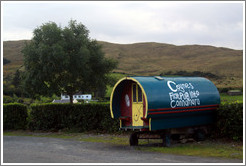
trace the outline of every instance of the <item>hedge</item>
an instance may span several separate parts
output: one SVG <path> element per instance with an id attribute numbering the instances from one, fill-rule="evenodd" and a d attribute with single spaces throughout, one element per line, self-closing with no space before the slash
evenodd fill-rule
<path id="1" fill-rule="evenodd" d="M 119 127 L 119 121 L 111 118 L 109 104 L 40 104 L 38 105 L 36 104 L 31 106 L 29 126 L 29 129 L 34 130 L 47 130 L 51 131 L 64 130 L 74 130 L 79 132 L 88 131 L 109 132 L 113 132 L 118 131 Z"/>
<path id="2" fill-rule="evenodd" d="M 243 103 L 235 103 L 237 102 L 233 103 L 221 104 L 219 108 L 216 112 L 216 122 L 213 131 L 213 136 L 221 138 L 227 138 L 237 140 L 242 140 L 243 138 Z"/>
<path id="3" fill-rule="evenodd" d="M 3 129 L 5 130 L 9 130 L 14 129 L 12 130 L 22 129 L 26 129 L 27 125 L 27 116 L 28 118 L 27 107 L 25 105 L 17 103 L 11 103 L 9 104 L 3 104 Z"/>
<path id="4" fill-rule="evenodd" d="M 119 119 L 111 119 L 109 104 L 43 104 L 36 104 L 30 106 L 30 112 L 28 116 L 27 111 L 27 107 L 22 104 L 4 104 L 3 109 L 3 124 L 4 130 L 9 129 L 27 129 L 26 126 L 31 130 L 36 130 L 53 131 L 64 130 L 81 132 L 88 131 L 106 132 L 110 133 L 118 131 L 119 127 Z M 229 104 L 221 104 L 219 108 L 216 112 L 216 121 L 213 127 L 212 132 L 212 137 L 219 138 L 227 138 L 237 140 L 243 140 L 243 103 L 231 103 Z M 27 124 L 27 116 L 28 118 L 28 127 Z"/>

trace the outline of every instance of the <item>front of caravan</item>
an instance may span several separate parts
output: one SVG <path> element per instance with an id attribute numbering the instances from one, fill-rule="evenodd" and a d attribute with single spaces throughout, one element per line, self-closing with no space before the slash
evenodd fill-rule
<path id="1" fill-rule="evenodd" d="M 148 130 L 149 126 L 149 124 L 148 120 L 146 121 L 144 117 L 146 116 L 148 106 L 147 105 L 147 100 L 145 92 L 143 88 L 139 82 L 135 79 L 131 77 L 127 77 L 118 81 L 114 87 L 111 96 L 110 108 L 111 112 L 111 117 L 114 118 L 119 118 L 120 122 L 120 129 L 128 130 L 129 129 L 136 130 L 134 129 L 144 130 Z"/>

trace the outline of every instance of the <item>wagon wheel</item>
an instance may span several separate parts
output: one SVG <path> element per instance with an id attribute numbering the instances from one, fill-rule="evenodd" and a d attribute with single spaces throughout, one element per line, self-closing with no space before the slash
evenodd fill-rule
<path id="1" fill-rule="evenodd" d="M 130 146 L 137 146 L 138 144 L 138 137 L 137 133 L 132 133 L 130 136 L 129 143 L 130 141 Z"/>
<path id="2" fill-rule="evenodd" d="M 162 136 L 161 134 L 162 140 L 162 145 L 165 147 L 170 147 L 171 145 L 171 138 L 170 134 L 163 134 Z"/>

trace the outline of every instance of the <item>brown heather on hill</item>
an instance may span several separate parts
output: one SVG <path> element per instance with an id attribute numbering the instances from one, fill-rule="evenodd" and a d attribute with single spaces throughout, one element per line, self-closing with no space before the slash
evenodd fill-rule
<path id="1" fill-rule="evenodd" d="M 222 80 L 214 82 L 217 84 L 223 83 L 223 86 L 232 85 L 236 87 L 242 87 L 243 73 L 243 50 L 235 50 L 227 48 L 201 45 L 189 45 L 177 46 L 169 44 L 157 43 L 152 42 L 146 43 L 124 44 L 117 44 L 99 41 L 106 56 L 115 59 L 119 61 L 119 67 L 114 71 L 138 75 L 158 75 L 161 73 L 171 71 L 186 71 L 190 72 L 194 71 L 209 72 L 224 78 Z M 4 77 L 15 72 L 19 68 L 23 65 L 23 57 L 21 50 L 27 41 L 22 40 L 20 41 L 9 41 L 3 42 L 3 56 L 12 62 L 11 63 L 4 65 Z"/>
<path id="2" fill-rule="evenodd" d="M 103 45 L 103 50 L 106 54 L 106 56 L 119 60 L 119 65 L 118 70 L 123 72 L 125 71 L 129 71 L 135 74 L 150 75 L 157 75 L 164 71 L 178 71 L 182 70 L 191 71 L 197 71 L 210 72 L 217 75 L 225 76 L 229 76 L 233 75 L 238 77 L 242 77 L 243 71 L 243 50 L 236 50 L 225 48 L 220 48 L 211 46 L 193 45 L 177 46 L 168 44 L 154 43 L 147 43 L 125 44 L 116 44 L 104 42 L 99 42 Z"/>

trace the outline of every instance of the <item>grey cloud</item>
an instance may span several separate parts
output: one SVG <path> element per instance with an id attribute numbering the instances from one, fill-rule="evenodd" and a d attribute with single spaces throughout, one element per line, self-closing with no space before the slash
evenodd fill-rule
<path id="1" fill-rule="evenodd" d="M 107 42 L 125 43 L 140 42 L 158 42 L 174 44 L 207 44 L 219 46 L 224 46 L 239 49 L 243 48 L 243 3 L 202 3 L 172 2 L 166 3 L 162 1 L 149 2 L 145 1 L 123 2 L 95 2 L 82 2 L 60 3 L 56 2 L 50 3 L 43 2 L 37 3 L 25 2 L 27 3 L 4 3 L 1 7 L 3 10 L 3 40 L 12 40 L 13 36 L 20 39 L 25 39 L 31 35 L 33 29 L 49 21 L 53 21 L 64 27 L 70 19 L 74 19 L 84 24 L 90 30 L 92 38 L 100 40 L 111 40 Z M 24 36 L 18 35 L 18 29 Z M 12 33 L 17 35 L 8 35 Z M 28 31 L 30 35 L 27 35 Z"/>

